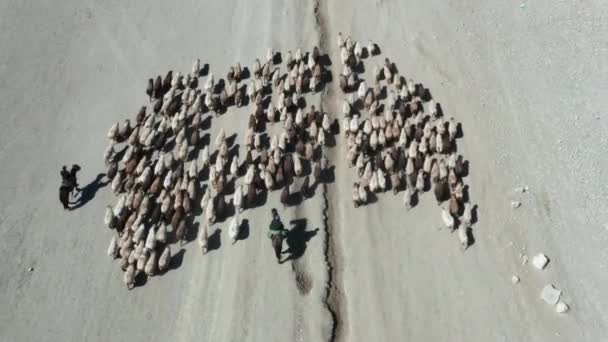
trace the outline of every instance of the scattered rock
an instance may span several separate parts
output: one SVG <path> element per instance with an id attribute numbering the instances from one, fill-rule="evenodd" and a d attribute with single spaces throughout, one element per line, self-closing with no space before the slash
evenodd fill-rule
<path id="1" fill-rule="evenodd" d="M 544 254 L 540 253 L 534 257 L 532 263 L 537 269 L 542 270 L 544 269 L 549 262 L 549 259 Z"/>
<path id="2" fill-rule="evenodd" d="M 514 275 L 511 278 L 511 280 L 512 284 L 516 284 L 519 283 L 520 279 L 518 276 Z"/>
<path id="3" fill-rule="evenodd" d="M 523 9 L 527 6 L 526 5 L 525 3 L 521 3 L 519 7 L 522 9 Z"/>
<path id="4" fill-rule="evenodd" d="M 541 294 L 541 299 L 542 299 L 548 304 L 553 305 L 557 304 L 560 298 L 562 292 L 554 287 L 552 284 L 548 284 L 542 289 Z"/>
<path id="5" fill-rule="evenodd" d="M 569 310 L 569 306 L 565 303 L 562 301 L 560 301 L 556 304 L 555 309 L 557 313 L 564 313 L 568 311 Z"/>
<path id="6" fill-rule="evenodd" d="M 31 272 L 35 269 L 33 267 L 29 267 L 28 270 L 30 272 Z"/>
<path id="7" fill-rule="evenodd" d="M 520 207 L 521 206 L 521 202 L 517 201 L 511 201 L 511 203 L 510 203 L 512 208 L 515 209 Z"/>
<path id="8" fill-rule="evenodd" d="M 526 255 L 522 255 L 521 257 L 522 261 L 522 265 L 526 265 L 528 261 L 528 256 Z"/>
<path id="9" fill-rule="evenodd" d="M 528 192 L 529 189 L 528 186 L 523 186 L 521 187 L 517 187 L 515 188 L 515 192 L 520 193 L 524 193 Z"/>

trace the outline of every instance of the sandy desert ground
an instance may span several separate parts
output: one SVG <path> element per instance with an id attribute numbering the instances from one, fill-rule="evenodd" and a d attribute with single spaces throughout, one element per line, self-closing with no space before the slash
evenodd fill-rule
<path id="1" fill-rule="evenodd" d="M 428 1 L 420 4 L 412 1 L 183 1 L 177 4 L 158 1 L 0 1 L 0 166 L 0 341 L 204 340 L 219 341 L 603 341 L 608 330 L 608 250 L 608 213 L 602 204 L 608 196 L 608 152 L 606 107 L 608 103 L 608 8 L 600 1 Z M 354 172 L 346 166 L 343 137 L 330 152 L 335 181 L 299 206 L 279 210 L 284 222 L 305 219 L 306 242 L 300 257 L 277 266 L 266 233 L 271 206 L 281 207 L 276 192 L 269 195 L 265 207 L 243 212 L 249 227 L 246 238 L 231 246 L 226 235 L 227 222 L 217 224 L 220 246 L 203 257 L 194 241 L 184 246 L 170 271 L 128 292 L 119 267 L 105 253 L 112 233 L 102 224 L 105 206 L 116 201 L 109 186 L 95 177 L 106 171 L 102 157 L 110 124 L 133 115 L 148 99 L 144 92 L 147 79 L 170 69 L 188 72 L 197 57 L 221 78 L 236 60 L 248 66 L 271 46 L 277 51 L 318 46 L 331 57 L 333 76 L 341 72 L 336 33 L 350 34 L 356 40 L 377 42 L 383 54 L 365 61 L 368 68 L 388 57 L 398 65 L 401 74 L 423 83 L 449 116 L 463 124 L 459 150 L 469 162 L 470 172 L 466 180 L 479 217 L 473 228 L 474 244 L 462 253 L 455 235 L 442 228 L 440 213 L 431 194 L 424 194 L 415 208 L 405 212 L 401 195 L 382 194 L 374 204 L 353 209 L 350 192 Z M 57 199 L 60 166 L 73 163 L 81 164 L 80 185 L 89 187 L 82 207 L 65 212 Z M 247 125 L 247 108 L 231 111 L 211 121 L 211 137 L 222 126 L 240 142 Z M 343 97 L 335 80 L 320 93 L 306 97 L 340 119 L 339 106 Z M 540 290 L 548 283 L 560 288 L 571 311 L 561 315 L 539 298 Z M 521 263 L 521 255 L 533 256 L 543 252 L 552 260 L 543 272 Z M 521 208 L 511 209 L 510 201 L 521 201 Z M 524 194 L 514 190 L 524 185 L 530 189 Z M 517 285 L 510 282 L 513 274 L 522 279 Z"/>

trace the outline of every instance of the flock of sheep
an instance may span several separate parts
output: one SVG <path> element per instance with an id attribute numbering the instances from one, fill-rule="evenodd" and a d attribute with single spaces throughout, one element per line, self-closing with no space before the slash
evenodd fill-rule
<path id="1" fill-rule="evenodd" d="M 135 286 L 135 277 L 143 272 L 147 277 L 164 272 L 170 267 L 171 255 L 170 243 L 187 240 L 188 229 L 197 210 L 204 212 L 204 220 L 197 239 L 203 253 L 207 252 L 209 225 L 233 215 L 227 232 L 233 243 L 238 239 L 240 227 L 238 215 L 243 209 L 255 207 L 262 192 L 281 189 L 280 201 L 286 206 L 291 204 L 296 193 L 303 198 L 311 196 L 329 164 L 323 149 L 333 126 L 328 114 L 317 111 L 313 106 L 306 110 L 303 95 L 307 92 L 316 92 L 323 84 L 324 67 L 320 62 L 319 50 L 315 47 L 310 53 L 288 51 L 285 56 L 286 73 L 280 73 L 281 56 L 269 49 L 264 64 L 257 58 L 251 69 L 253 78 L 239 63 L 229 68 L 226 77 L 215 82 L 213 74 L 207 74 L 203 87 L 199 89 L 199 78 L 205 76 L 208 66 L 201 67 L 200 60 L 195 61 L 191 73 L 183 75 L 169 71 L 164 78 L 149 79 L 146 92 L 151 102 L 151 111 L 144 105 L 137 114 L 133 123 L 128 119 L 121 125 L 115 123 L 108 131 L 109 145 L 104 154 L 112 189 L 118 197 L 117 204 L 106 208 L 104 224 L 116 232 L 108 248 L 108 256 L 120 259 L 120 267 L 125 271 L 124 282 L 130 290 Z M 221 128 L 212 145 L 207 133 L 203 135 L 209 117 L 202 117 L 208 113 L 222 114 L 232 105 L 239 107 L 253 104 L 244 141 L 246 153 L 241 164 L 237 145 Z M 281 134 L 265 134 L 266 124 L 281 121 Z M 297 190 L 293 190 L 296 178 L 302 178 Z"/>
<path id="2" fill-rule="evenodd" d="M 446 226 L 453 230 L 458 229 L 459 241 L 465 250 L 469 245 L 469 229 L 472 223 L 472 207 L 466 195 L 462 178 L 468 173 L 462 156 L 457 154 L 455 141 L 460 130 L 454 119 L 444 120 L 440 105 L 431 98 L 428 90 L 411 79 L 406 80 L 399 73 L 396 65 L 386 58 L 383 65 L 373 67 L 371 81 L 359 77 L 364 57 L 378 55 L 379 48 L 371 41 L 366 48 L 349 37 L 344 38 L 340 32 L 337 41 L 343 69 L 339 77 L 339 86 L 347 96 L 342 105 L 343 120 L 342 127 L 347 140 L 347 159 L 350 167 L 355 166 L 358 172 L 358 180 L 353 183 L 352 195 L 355 208 L 369 201 L 370 193 L 384 192 L 391 186 L 395 194 L 404 189 L 403 203 L 408 210 L 417 202 L 417 196 L 432 187 L 438 204 L 448 201 L 448 211 L 442 208 L 441 217 Z"/>

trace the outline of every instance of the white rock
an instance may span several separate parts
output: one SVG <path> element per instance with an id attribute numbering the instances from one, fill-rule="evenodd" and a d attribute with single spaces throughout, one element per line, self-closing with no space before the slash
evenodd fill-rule
<path id="1" fill-rule="evenodd" d="M 549 261 L 549 260 L 544 254 L 540 253 L 533 258 L 532 263 L 537 269 L 542 270 L 545 268 Z"/>
<path id="2" fill-rule="evenodd" d="M 568 311 L 569 310 L 569 306 L 565 303 L 562 301 L 560 301 L 556 304 L 555 309 L 557 313 L 564 313 Z"/>
<path id="3" fill-rule="evenodd" d="M 510 203 L 512 208 L 515 209 L 520 207 L 521 206 L 521 202 L 517 201 L 511 201 Z"/>
<path id="4" fill-rule="evenodd" d="M 35 269 L 33 267 L 29 267 L 28 270 L 30 272 L 31 272 Z"/>
<path id="5" fill-rule="evenodd" d="M 526 265 L 528 261 L 528 256 L 526 255 L 522 255 L 521 257 L 522 261 L 522 265 Z"/>
<path id="6" fill-rule="evenodd" d="M 554 305 L 559 301 L 562 292 L 554 287 L 552 284 L 548 284 L 542 289 L 541 294 L 541 299 L 543 299 L 547 304 Z"/>
<path id="7" fill-rule="evenodd" d="M 518 276 L 514 275 L 513 275 L 511 279 L 512 284 L 517 284 L 520 280 L 520 278 Z"/>

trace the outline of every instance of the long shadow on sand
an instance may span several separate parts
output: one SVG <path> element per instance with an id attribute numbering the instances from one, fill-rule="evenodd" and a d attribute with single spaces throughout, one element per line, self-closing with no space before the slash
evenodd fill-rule
<path id="1" fill-rule="evenodd" d="M 281 261 L 281 263 L 285 262 L 289 260 L 295 260 L 301 257 L 304 253 L 307 247 L 307 243 L 316 235 L 319 229 L 318 228 L 314 230 L 310 231 L 306 230 L 307 223 L 307 219 L 296 219 L 289 222 L 294 226 L 287 234 L 286 241 L 288 249 L 282 253 L 289 253 L 290 255 L 285 259 Z"/>
<path id="2" fill-rule="evenodd" d="M 74 210 L 79 208 L 83 206 L 91 200 L 93 199 L 97 191 L 105 186 L 110 183 L 109 179 L 104 182 L 100 181 L 105 177 L 105 173 L 100 173 L 94 180 L 81 189 L 80 196 L 74 206 L 69 209 Z"/>

